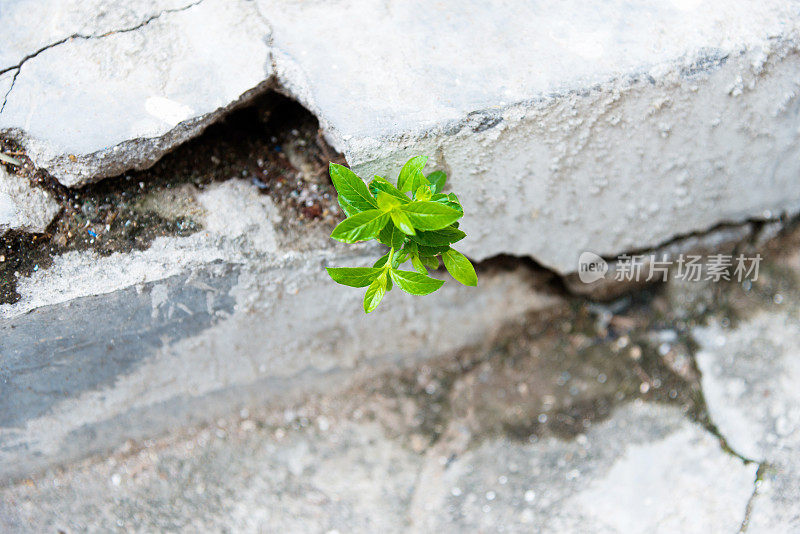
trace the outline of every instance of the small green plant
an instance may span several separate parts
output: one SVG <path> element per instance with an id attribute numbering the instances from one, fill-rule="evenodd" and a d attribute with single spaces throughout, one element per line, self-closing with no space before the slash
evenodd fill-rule
<path id="1" fill-rule="evenodd" d="M 327 268 L 328 273 L 337 283 L 353 287 L 367 287 L 363 306 L 366 313 L 373 311 L 395 284 L 411 295 L 428 295 L 443 286 L 443 281 L 429 276 L 427 269 L 439 269 L 439 257 L 453 278 L 467 286 L 477 286 L 477 276 L 471 261 L 449 246 L 467 236 L 458 227 L 458 221 L 463 215 L 463 209 L 455 193 L 443 194 L 442 190 L 447 176 L 443 171 L 435 171 L 425 176 L 422 171 L 427 161 L 427 156 L 417 156 L 410 159 L 401 169 L 396 186 L 385 178 L 376 175 L 368 185 L 348 168 L 334 163 L 330 163 L 330 175 L 338 194 L 338 202 L 347 216 L 332 232 L 331 238 L 347 243 L 353 243 L 375 239 L 390 249 L 371 267 L 345 267 Z M 398 269 L 409 260 L 415 271 Z"/>

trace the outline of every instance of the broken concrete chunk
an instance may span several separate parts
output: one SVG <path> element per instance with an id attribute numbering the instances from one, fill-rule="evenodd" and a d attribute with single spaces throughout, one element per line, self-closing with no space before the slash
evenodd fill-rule
<path id="1" fill-rule="evenodd" d="M 245 99 L 272 75 L 266 40 L 269 32 L 250 3 L 207 0 L 184 10 L 168 11 L 135 30 L 112 32 L 93 38 L 76 38 L 45 50 L 23 63 L 8 95 L 5 108 L 0 115 L 0 130 L 17 130 L 35 164 L 47 168 L 63 185 L 76 186 L 132 168 L 147 167 L 174 146 L 201 132 L 203 128 L 221 116 L 230 105 Z"/>
<path id="2" fill-rule="evenodd" d="M 32 233 L 42 233 L 58 213 L 60 208 L 58 203 L 44 190 L 32 187 L 26 180 L 9 174 L 4 167 L 0 166 L 0 236 L 11 230 L 17 230 Z"/>

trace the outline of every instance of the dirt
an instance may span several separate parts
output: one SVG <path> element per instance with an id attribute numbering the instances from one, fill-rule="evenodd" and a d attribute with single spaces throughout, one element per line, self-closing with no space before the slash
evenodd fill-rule
<path id="1" fill-rule="evenodd" d="M 17 143 L 0 137 L 0 151 L 22 161 L 22 166 L 5 164 L 7 170 L 34 185 L 50 190 L 63 209 L 43 235 L 10 233 L 0 238 L 0 305 L 16 302 L 21 297 L 16 291 L 16 279 L 49 266 L 54 256 L 72 250 L 92 250 L 101 255 L 147 248 L 155 238 L 162 236 L 186 236 L 201 229 L 201 211 L 192 202 L 193 192 L 200 191 L 211 184 L 235 178 L 246 179 L 263 194 L 268 195 L 285 214 L 283 231 L 292 232 L 309 225 L 331 228 L 341 215 L 335 201 L 335 193 L 327 173 L 328 161 L 344 163 L 343 158 L 329 147 L 321 137 L 317 120 L 296 102 L 275 93 L 270 93 L 211 126 L 199 137 L 182 145 L 146 170 L 129 173 L 78 189 L 70 189 L 61 185 L 44 171 L 36 168 Z"/>

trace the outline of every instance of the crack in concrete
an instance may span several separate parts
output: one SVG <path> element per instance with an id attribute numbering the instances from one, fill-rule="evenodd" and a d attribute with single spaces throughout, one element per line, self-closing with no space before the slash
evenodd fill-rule
<path id="1" fill-rule="evenodd" d="M 0 75 L 13 71 L 15 71 L 9 88 L 4 96 L 2 104 L 0 106 L 0 115 L 4 111 L 9 97 L 13 89 L 22 67 L 26 62 L 38 56 L 48 50 L 61 45 L 74 39 L 81 39 L 85 40 L 100 39 L 116 34 L 132 32 L 141 29 L 164 15 L 179 12 L 185 11 L 202 3 L 205 0 L 196 0 L 189 4 L 176 8 L 165 9 L 158 13 L 147 18 L 134 26 L 113 30 L 100 34 L 81 34 L 77 33 L 48 44 L 29 54 L 23 57 L 19 63 L 5 68 L 0 68 Z"/>
<path id="2" fill-rule="evenodd" d="M 753 491 L 747 502 L 742 522 L 738 531 L 741 534 L 746 532 L 749 526 L 754 503 L 758 493 L 765 470 L 771 466 L 766 461 L 762 461 L 759 465 L 753 485 Z"/>
<path id="3" fill-rule="evenodd" d="M 279 83 L 277 79 L 277 64 L 274 52 L 274 33 L 273 26 L 267 17 L 261 10 L 259 5 L 254 5 L 254 11 L 259 20 L 263 23 L 267 30 L 267 34 L 264 40 L 267 47 L 269 56 L 266 63 L 269 68 L 268 70 L 276 80 Z"/>

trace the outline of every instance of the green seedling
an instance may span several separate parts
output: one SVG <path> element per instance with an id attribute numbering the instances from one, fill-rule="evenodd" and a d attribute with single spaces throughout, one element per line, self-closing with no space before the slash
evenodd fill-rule
<path id="1" fill-rule="evenodd" d="M 467 286 L 477 286 L 477 277 L 474 267 L 466 257 L 450 246 L 467 236 L 459 227 L 458 221 L 463 215 L 463 209 L 455 193 L 444 194 L 442 190 L 447 176 L 443 171 L 435 171 L 425 176 L 422 171 L 427 161 L 427 156 L 412 157 L 402 168 L 396 186 L 384 177 L 376 176 L 367 184 L 347 167 L 330 163 L 330 176 L 337 191 L 339 204 L 347 216 L 332 232 L 331 238 L 347 243 L 353 243 L 375 239 L 390 249 L 371 267 L 343 267 L 327 268 L 328 273 L 337 283 L 353 287 L 367 287 L 363 306 L 366 313 L 372 312 L 395 284 L 411 295 L 428 295 L 443 286 L 443 281 L 429 276 L 428 269 L 437 270 L 441 261 L 454 279 Z M 405 262 L 411 262 L 413 271 L 399 269 Z"/>

